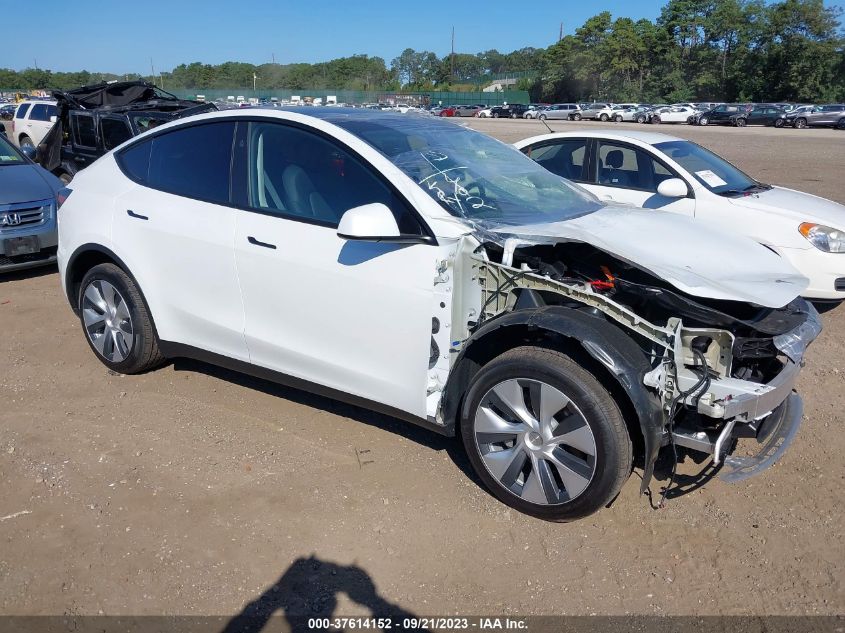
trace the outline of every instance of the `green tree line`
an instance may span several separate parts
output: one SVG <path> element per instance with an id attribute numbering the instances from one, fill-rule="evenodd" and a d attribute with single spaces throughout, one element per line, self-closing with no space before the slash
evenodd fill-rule
<path id="1" fill-rule="evenodd" d="M 496 50 L 440 56 L 433 52 L 405 49 L 388 64 L 380 57 L 356 55 L 320 63 L 270 64 L 226 63 L 215 65 L 198 63 L 184 64 L 155 76 L 81 72 L 58 72 L 29 68 L 18 72 L 0 68 L 0 87 L 30 89 L 67 89 L 101 81 L 144 78 L 166 89 L 197 90 L 216 88 L 248 88 L 255 84 L 259 90 L 285 89 L 408 90 L 450 90 L 475 89 L 489 82 L 489 77 L 505 73 L 526 73 L 515 87 L 530 91 L 533 100 L 566 101 L 593 99 L 622 101 L 751 100 L 829 101 L 845 99 L 845 41 L 839 22 L 841 8 L 825 7 L 822 0 L 669 0 L 655 21 L 614 18 L 608 11 L 597 14 L 571 34 L 545 49 L 529 47 L 503 54 Z"/>

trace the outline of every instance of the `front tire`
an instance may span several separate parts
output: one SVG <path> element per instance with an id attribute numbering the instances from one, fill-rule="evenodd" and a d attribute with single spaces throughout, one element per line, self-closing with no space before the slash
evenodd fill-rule
<path id="1" fill-rule="evenodd" d="M 520 347 L 506 352 L 483 367 L 473 378 L 461 414 L 461 435 L 470 461 L 481 480 L 498 499 L 521 512 L 551 521 L 567 521 L 588 516 L 609 503 L 619 491 L 631 472 L 632 448 L 626 425 L 618 405 L 597 378 L 564 353 L 539 347 Z"/>
<path id="2" fill-rule="evenodd" d="M 780 128 L 784 127 L 784 120 L 782 119 L 776 119 L 773 124 L 775 128 Z"/>
<path id="3" fill-rule="evenodd" d="M 656 115 L 653 115 L 650 121 L 651 124 L 659 124 L 661 123 L 661 119 L 660 116 Z"/>
<path id="4" fill-rule="evenodd" d="M 646 121 L 646 117 L 642 115 L 639 115 L 636 120 L 636 122 L 640 124 L 644 124 Z"/>
<path id="5" fill-rule="evenodd" d="M 35 146 L 32 140 L 27 135 L 22 135 L 19 140 L 19 146 L 22 150 L 26 147 L 31 147 L 35 150 Z"/>
<path id="6" fill-rule="evenodd" d="M 577 113 L 573 115 L 573 120 L 578 121 L 582 120 L 582 115 L 578 113 Z"/>
<path id="7" fill-rule="evenodd" d="M 699 118 L 698 124 L 702 126 L 707 126 L 709 122 L 709 119 L 706 117 L 703 117 Z"/>
<path id="8" fill-rule="evenodd" d="M 500 114 L 495 112 L 492 114 L 492 118 L 499 118 Z"/>
<path id="9" fill-rule="evenodd" d="M 609 119 L 608 115 L 603 113 L 604 114 L 601 114 L 599 118 L 601 122 L 607 122 Z"/>
<path id="10" fill-rule="evenodd" d="M 616 123 L 620 123 L 624 120 L 623 119 L 622 115 L 616 114 L 618 115 L 615 115 L 614 120 Z"/>
<path id="11" fill-rule="evenodd" d="M 152 320 L 140 292 L 132 278 L 116 265 L 106 263 L 95 266 L 87 272 L 82 281 L 77 302 L 82 327 L 89 345 L 99 360 L 111 370 L 126 374 L 141 373 L 162 364 L 165 360 L 159 349 Z"/>
<path id="12" fill-rule="evenodd" d="M 804 118 L 797 118 L 794 124 L 794 127 L 798 129 L 805 129 L 807 126 L 807 120 Z"/>

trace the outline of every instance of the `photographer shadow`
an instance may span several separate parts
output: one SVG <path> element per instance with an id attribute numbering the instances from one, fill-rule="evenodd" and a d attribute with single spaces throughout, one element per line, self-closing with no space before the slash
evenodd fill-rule
<path id="1" fill-rule="evenodd" d="M 312 632 L 322 627 L 309 626 L 309 620 L 344 617 L 335 613 L 338 603 L 338 595 L 343 592 L 354 602 L 369 610 L 370 615 L 360 617 L 375 620 L 390 619 L 390 630 L 404 630 L 403 619 L 417 616 L 386 600 L 378 593 L 371 577 L 362 569 L 356 565 L 344 566 L 322 560 L 313 556 L 298 559 L 284 572 L 280 578 L 259 597 L 245 606 L 243 610 L 228 622 L 222 633 L 254 633 L 264 631 L 274 614 L 281 612 L 284 617 L 278 619 L 279 628 L 274 621 L 270 630 L 297 633 Z M 413 629 L 420 632 L 426 629 Z"/>

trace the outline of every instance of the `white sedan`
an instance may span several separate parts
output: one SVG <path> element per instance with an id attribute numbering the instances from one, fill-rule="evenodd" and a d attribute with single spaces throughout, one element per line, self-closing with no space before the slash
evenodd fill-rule
<path id="1" fill-rule="evenodd" d="M 690 141 L 667 135 L 647 132 L 590 131 L 541 135 L 516 142 L 516 147 L 551 171 L 580 184 L 602 199 L 685 215 L 721 228 L 732 234 L 743 234 L 777 252 L 811 280 L 803 296 L 818 300 L 845 300 L 845 206 L 816 196 L 759 182 L 712 152 Z"/>
<path id="2" fill-rule="evenodd" d="M 656 109 L 650 120 L 651 124 L 670 123 L 687 123 L 689 117 L 698 113 L 698 110 L 688 106 L 670 106 Z"/>

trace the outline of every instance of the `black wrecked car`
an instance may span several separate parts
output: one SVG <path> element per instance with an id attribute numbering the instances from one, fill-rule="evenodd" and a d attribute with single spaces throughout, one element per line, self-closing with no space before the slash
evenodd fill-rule
<path id="1" fill-rule="evenodd" d="M 708 111 L 691 115 L 686 121 L 690 124 L 705 125 L 712 124 L 733 125 L 735 117 L 748 113 L 754 107 L 749 104 L 722 104 Z"/>
<path id="2" fill-rule="evenodd" d="M 69 91 L 54 91 L 53 96 L 57 99 L 58 119 L 37 148 L 36 161 L 68 184 L 77 172 L 89 165 L 101 156 L 131 138 L 157 126 L 172 120 L 218 109 L 214 104 L 181 99 L 145 81 L 132 81 L 94 84 Z"/>

